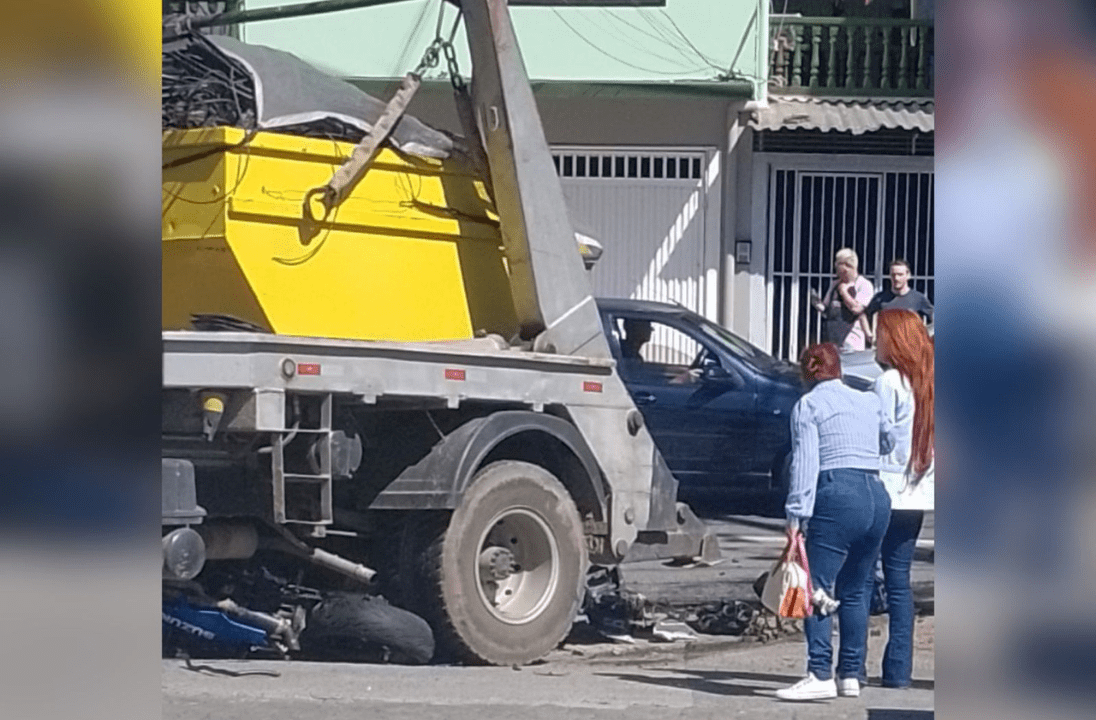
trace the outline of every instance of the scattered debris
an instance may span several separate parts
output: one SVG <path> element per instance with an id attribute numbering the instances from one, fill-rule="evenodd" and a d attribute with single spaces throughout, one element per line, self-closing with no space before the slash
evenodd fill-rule
<path id="1" fill-rule="evenodd" d="M 587 577 L 587 588 L 582 610 L 591 628 L 600 635 L 615 642 L 636 643 L 631 634 L 631 627 L 642 613 L 643 596 L 636 593 L 624 593 L 620 587 L 619 573 L 616 568 L 593 567 Z"/>
<path id="2" fill-rule="evenodd" d="M 583 605 L 583 619 L 598 636 L 617 642 L 635 643 L 635 634 L 649 635 L 651 639 L 666 642 L 697 639 L 696 632 L 713 635 L 744 635 L 759 612 L 759 605 L 734 600 L 675 606 L 652 602 L 642 594 L 622 589 L 617 568 L 597 567 L 591 569 L 587 579 L 587 590 Z"/>
<path id="3" fill-rule="evenodd" d="M 241 671 L 236 671 L 217 667 L 206 664 L 197 664 L 193 663 L 190 657 L 184 656 L 185 664 L 186 669 L 194 672 L 220 675 L 237 678 L 241 677 L 252 676 L 280 677 L 281 673 L 274 671 L 257 670 Z"/>
<path id="4" fill-rule="evenodd" d="M 672 642 L 680 640 L 694 640 L 699 639 L 695 632 L 686 624 L 682 622 L 673 620 L 663 620 L 656 623 L 652 629 L 652 633 L 655 639 L 667 642 Z"/>
<path id="5" fill-rule="evenodd" d="M 737 600 L 714 603 L 709 603 L 696 607 L 694 611 L 696 618 L 690 625 L 702 633 L 716 635 L 743 635 L 760 611 L 758 606 Z"/>
<path id="6" fill-rule="evenodd" d="M 763 643 L 791 636 L 800 635 L 803 631 L 801 620 L 781 618 L 769 612 L 758 612 L 752 620 L 743 635 L 757 640 Z"/>
<path id="7" fill-rule="evenodd" d="M 249 130 L 264 130 L 357 143 L 370 131 L 385 111 L 386 103 L 284 51 L 242 42 L 229 36 L 187 33 L 164 44 L 162 51 L 162 128 L 166 130 L 229 125 Z M 386 142 L 402 152 L 422 157 L 447 158 L 455 149 L 454 138 L 405 114 L 396 124 Z"/>

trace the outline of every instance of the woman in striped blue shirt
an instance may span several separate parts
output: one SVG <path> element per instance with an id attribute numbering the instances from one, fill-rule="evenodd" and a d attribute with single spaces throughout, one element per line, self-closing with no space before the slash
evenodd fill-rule
<path id="1" fill-rule="evenodd" d="M 785 507 L 789 542 L 803 530 L 813 586 L 832 596 L 837 592 L 840 641 L 836 683 L 833 675 L 832 616 L 817 611 L 803 622 L 808 650 L 808 677 L 776 694 L 781 700 L 810 700 L 859 695 L 859 676 L 866 650 L 869 611 L 866 588 L 890 519 L 890 498 L 879 477 L 880 456 L 893 448 L 893 432 L 876 395 L 854 390 L 843 383 L 837 346 L 827 343 L 808 346 L 801 357 L 801 372 L 810 389 L 796 404 L 791 413 L 792 455 L 790 488 Z"/>

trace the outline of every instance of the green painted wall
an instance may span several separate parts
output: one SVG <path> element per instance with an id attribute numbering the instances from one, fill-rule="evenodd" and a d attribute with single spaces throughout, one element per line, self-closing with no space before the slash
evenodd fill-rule
<path id="1" fill-rule="evenodd" d="M 767 75 L 768 0 L 667 0 L 665 8 L 571 8 L 517 7 L 510 11 L 530 76 L 535 80 L 615 81 L 620 82 L 694 80 L 713 80 L 731 75 L 754 82 L 754 99 L 762 99 Z M 408 0 L 393 5 L 308 17 L 248 24 L 241 30 L 244 40 L 289 51 L 325 70 L 344 77 L 396 77 L 414 68 L 436 31 L 439 0 Z M 466 75 L 470 65 L 462 28 L 456 38 L 461 68 Z M 244 0 L 247 9 L 286 4 L 291 0 Z M 451 25 L 455 10 L 447 4 L 446 32 Z"/>

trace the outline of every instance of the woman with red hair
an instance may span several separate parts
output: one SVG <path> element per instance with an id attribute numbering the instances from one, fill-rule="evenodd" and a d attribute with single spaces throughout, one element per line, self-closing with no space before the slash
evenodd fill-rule
<path id="1" fill-rule="evenodd" d="M 791 413 L 792 453 L 790 486 L 785 506 L 789 541 L 793 541 L 804 526 L 807 552 L 813 587 L 837 598 L 840 636 L 836 683 L 833 676 L 832 616 L 819 610 L 803 621 L 808 650 L 808 677 L 775 694 L 781 700 L 811 700 L 860 695 L 859 679 L 865 658 L 869 612 L 867 587 L 890 517 L 890 498 L 879 477 L 880 455 L 892 449 L 891 427 L 875 394 L 856 391 L 842 382 L 838 348 L 832 343 L 810 345 L 801 356 L 801 373 L 810 390 L 798 400 Z"/>
<path id="2" fill-rule="evenodd" d="M 881 460 L 880 477 L 891 499 L 891 521 L 881 547 L 881 553 L 889 619 L 889 637 L 882 663 L 882 684 L 887 687 L 905 688 L 912 682 L 914 610 L 910 579 L 912 560 L 925 511 L 934 510 L 934 351 L 933 344 L 921 319 L 909 310 L 891 309 L 880 312 L 878 320 L 876 358 L 886 370 L 875 382 L 874 391 L 879 398 L 885 415 L 895 426 L 895 446 Z"/>

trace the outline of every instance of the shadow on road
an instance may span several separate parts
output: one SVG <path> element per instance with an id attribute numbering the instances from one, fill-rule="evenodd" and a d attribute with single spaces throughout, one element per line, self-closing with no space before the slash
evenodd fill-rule
<path id="1" fill-rule="evenodd" d="M 623 673 L 597 673 L 602 676 L 651 685 L 674 688 L 725 696 L 748 696 L 771 697 L 776 689 L 789 685 L 801 679 L 801 675 L 787 675 L 734 671 L 711 671 L 668 668 L 650 668 L 647 675 Z M 869 711 L 869 720 L 920 720 L 933 717 L 933 712 L 905 710 L 875 709 Z M 914 689 L 934 691 L 934 680 L 914 680 L 911 686 Z M 667 677 L 656 677 L 654 673 L 667 673 Z"/>
<path id="2" fill-rule="evenodd" d="M 784 517 L 783 502 L 770 494 L 743 494 L 705 488 L 679 488 L 678 500 L 688 504 L 698 517 L 710 520 L 716 520 L 749 515 L 781 519 Z"/>
<path id="3" fill-rule="evenodd" d="M 928 710 L 901 709 L 890 709 L 872 708 L 868 710 L 868 720 L 932 720 L 934 717 L 934 711 Z"/>
<path id="4" fill-rule="evenodd" d="M 649 675 L 642 675 L 622 673 L 598 673 L 600 675 L 644 684 L 681 689 L 723 696 L 771 696 L 777 688 L 793 683 L 801 678 L 793 676 L 746 672 L 686 670 L 677 669 L 649 669 Z M 657 677 L 652 675 L 659 672 L 673 674 L 673 676 Z"/>
<path id="5" fill-rule="evenodd" d="M 753 517 L 739 516 L 725 516 L 737 526 L 752 528 L 769 531 L 773 533 L 777 536 L 783 535 L 785 524 L 784 518 L 770 520 L 766 519 L 757 519 Z"/>
<path id="6" fill-rule="evenodd" d="M 934 691 L 935 687 L 935 683 L 934 680 L 913 680 L 910 687 L 913 689 L 926 690 Z"/>

